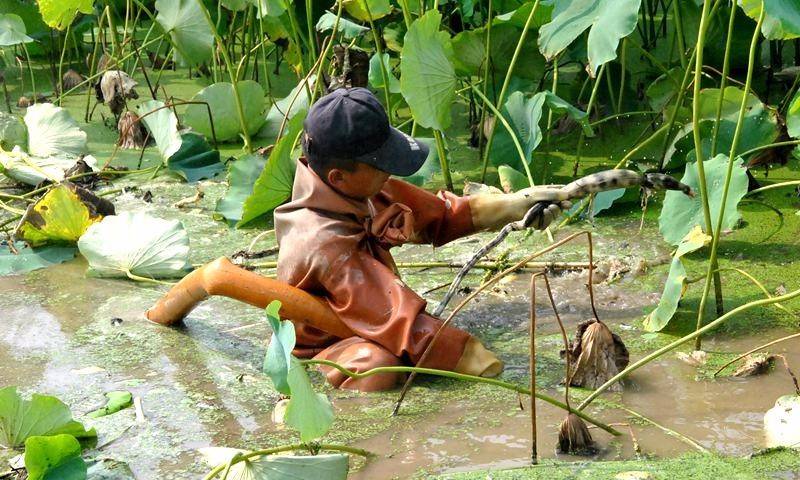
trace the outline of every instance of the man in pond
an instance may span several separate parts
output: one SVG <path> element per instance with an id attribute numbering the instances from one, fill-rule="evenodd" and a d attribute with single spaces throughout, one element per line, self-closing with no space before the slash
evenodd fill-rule
<path id="1" fill-rule="evenodd" d="M 427 302 L 401 281 L 389 249 L 407 243 L 425 243 L 438 246 L 477 231 L 494 229 L 521 218 L 535 202 L 525 192 L 459 197 L 449 192 L 430 193 L 394 177 L 414 174 L 425 162 L 429 147 L 391 127 L 382 105 L 370 91 L 362 88 L 339 89 L 314 103 L 305 121 L 302 140 L 303 156 L 298 162 L 291 201 L 275 210 L 275 228 L 279 244 L 278 279 L 325 299 L 342 323 L 354 335 L 345 339 L 296 321 L 296 356 L 331 360 L 359 373 L 380 366 L 415 365 L 443 322 L 425 312 Z M 490 377 L 500 374 L 504 364 L 474 337 L 462 330 L 449 326 L 445 328 L 422 366 Z M 327 380 L 336 387 L 370 391 L 393 388 L 403 377 L 395 374 L 376 375 L 356 380 L 325 366 Z M 549 205 L 535 226 L 543 230 L 569 203 Z"/>

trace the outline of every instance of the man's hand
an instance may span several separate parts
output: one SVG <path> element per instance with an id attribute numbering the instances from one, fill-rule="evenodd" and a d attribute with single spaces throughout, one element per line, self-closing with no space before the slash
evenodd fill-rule
<path id="1" fill-rule="evenodd" d="M 476 230 L 492 230 L 501 228 L 507 224 L 522 219 L 529 209 L 539 202 L 553 202 L 543 212 L 539 218 L 535 219 L 531 227 L 541 230 L 545 228 L 565 210 L 571 208 L 571 202 L 564 200 L 564 195 L 559 186 L 541 186 L 532 187 L 509 194 L 481 194 L 468 197 L 474 226 Z"/>

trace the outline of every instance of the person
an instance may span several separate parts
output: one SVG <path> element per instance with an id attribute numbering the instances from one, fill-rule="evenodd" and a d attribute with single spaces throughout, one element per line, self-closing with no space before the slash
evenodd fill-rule
<path id="1" fill-rule="evenodd" d="M 521 218 L 535 204 L 526 190 L 511 194 L 485 194 L 461 197 L 446 191 L 433 194 L 395 177 L 410 176 L 424 164 L 430 150 L 425 144 L 393 128 L 380 101 L 365 88 L 341 88 L 323 97 L 308 111 L 301 140 L 303 154 L 297 162 L 291 200 L 274 211 L 275 230 L 279 246 L 277 279 L 324 299 L 342 323 L 340 331 L 352 332 L 352 336 L 341 337 L 296 321 L 296 357 L 332 360 L 352 371 L 361 372 L 380 366 L 416 365 L 443 321 L 426 313 L 426 301 L 403 283 L 391 254 L 391 248 L 407 243 L 441 245 L 478 231 L 496 229 Z M 437 339 L 422 366 L 490 377 L 500 375 L 504 364 L 473 335 L 448 325 Z M 321 367 L 332 386 L 369 392 L 393 388 L 405 376 L 388 372 L 354 380 L 331 367 Z M 534 226 L 543 230 L 569 203 L 551 203 Z"/>

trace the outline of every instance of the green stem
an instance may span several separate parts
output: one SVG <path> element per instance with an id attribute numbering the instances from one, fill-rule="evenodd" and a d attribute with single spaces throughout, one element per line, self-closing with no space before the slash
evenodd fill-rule
<path id="1" fill-rule="evenodd" d="M 305 4 L 306 8 L 306 16 L 308 35 L 308 42 L 311 55 L 311 64 L 316 63 L 317 55 L 316 48 L 316 44 L 314 32 L 313 15 L 312 6 L 313 0 L 306 0 Z M 288 7 L 291 8 L 291 3 Z"/>
<path id="2" fill-rule="evenodd" d="M 583 410 L 596 398 L 609 388 L 613 386 L 618 382 L 643 366 L 689 341 L 700 336 L 725 322 L 736 315 L 752 308 L 792 300 L 800 295 L 800 288 L 784 295 L 754 301 L 740 306 L 723 315 L 699 329 L 649 354 L 630 365 L 592 392 L 576 409 Z"/>
<path id="3" fill-rule="evenodd" d="M 598 92 L 601 81 L 606 68 L 607 64 L 603 64 L 600 69 L 595 79 L 595 81 L 586 110 L 587 118 L 591 118 L 591 112 L 597 97 Z M 583 129 L 582 128 L 577 141 L 576 156 L 573 168 L 573 177 L 577 175 L 580 163 L 582 150 L 582 146 L 584 142 L 585 136 Z"/>
<path id="4" fill-rule="evenodd" d="M 680 7 L 680 1 L 676 0 L 673 2 L 673 6 L 675 21 L 675 25 L 677 41 L 679 48 L 679 59 L 684 70 L 688 68 L 688 63 L 685 57 L 686 51 L 685 39 L 683 29 L 683 25 Z"/>
<path id="5" fill-rule="evenodd" d="M 778 147 L 787 146 L 793 146 L 800 145 L 800 140 L 792 140 L 786 141 L 778 142 L 760 146 L 746 151 L 739 155 L 744 158 L 754 153 L 765 150 Z"/>
<path id="6" fill-rule="evenodd" d="M 457 373 L 451 371 L 409 366 L 385 367 L 374 368 L 360 373 L 351 371 L 332 361 L 320 359 L 313 359 L 309 360 L 300 360 L 303 365 L 324 365 L 335 369 L 347 376 L 355 379 L 359 379 L 382 373 L 411 373 L 433 375 L 471 382 L 488 384 L 527 395 L 531 394 L 530 389 L 523 386 L 513 384 L 496 379 Z M 610 426 L 591 417 L 576 409 L 569 408 L 566 404 L 544 394 L 536 392 L 535 397 L 559 408 L 576 415 L 611 434 L 617 436 L 622 434 Z"/>
<path id="7" fill-rule="evenodd" d="M 623 39 L 621 49 L 621 76 L 619 90 L 619 95 L 617 100 L 616 111 L 615 113 L 619 114 L 622 110 L 622 102 L 624 94 L 625 83 L 626 77 L 626 71 L 627 57 L 626 53 L 627 49 L 627 39 Z"/>
<path id="8" fill-rule="evenodd" d="M 527 18 L 520 36 L 510 63 L 500 92 L 495 102 L 501 109 L 504 104 L 505 96 L 526 38 L 532 21 L 540 3 L 540 0 L 535 0 L 530 13 Z M 492 146 L 496 122 L 492 126 L 488 135 L 484 152 L 483 164 L 487 165 L 489 154 Z"/>
<path id="9" fill-rule="evenodd" d="M 71 21 L 67 26 L 65 33 L 64 41 L 59 62 L 58 69 L 58 75 L 57 82 L 59 83 L 58 88 L 59 91 L 63 90 L 63 65 L 68 43 L 68 39 L 70 34 L 71 28 Z M 60 96 L 58 100 L 58 105 L 62 107 L 62 99 Z"/>
<path id="10" fill-rule="evenodd" d="M 491 61 L 491 35 L 493 19 L 493 0 L 489 0 L 488 5 L 488 16 L 486 28 L 487 29 L 485 42 L 484 59 L 482 82 L 482 98 L 485 99 L 487 95 L 489 80 Z M 482 155 L 484 153 L 483 148 L 485 148 L 483 131 L 486 118 L 486 109 L 487 105 L 485 100 L 481 110 L 480 120 L 478 125 L 479 151 Z M 483 161 L 481 177 L 481 183 L 485 183 L 485 180 L 488 167 L 489 154 L 483 156 Z"/>
<path id="11" fill-rule="evenodd" d="M 734 26 L 737 9 L 737 6 L 732 4 L 729 19 L 726 44 L 724 56 L 723 68 L 721 77 L 720 90 L 720 94 L 717 103 L 715 117 L 715 122 L 713 127 L 711 147 L 711 158 L 715 157 L 717 152 L 717 145 L 722 111 L 730 66 L 730 57 L 732 41 L 734 34 Z M 747 93 L 749 90 L 745 90 Z"/>
<path id="12" fill-rule="evenodd" d="M 719 274 L 711 275 L 713 271 L 718 270 L 717 263 L 717 253 L 727 201 L 732 176 L 733 168 L 736 158 L 736 152 L 744 123 L 744 119 L 747 108 L 747 95 L 743 95 L 739 113 L 729 155 L 720 208 L 715 229 L 711 231 L 712 238 L 710 258 L 707 275 L 698 310 L 696 326 L 697 331 L 702 326 L 704 309 L 710 291 L 712 276 L 716 282 L 719 278 Z M 749 54 L 747 75 L 744 92 L 749 92 L 752 82 L 753 72 L 755 64 L 755 54 L 765 13 L 763 6 L 751 41 Z M 702 152 L 699 143 L 699 125 L 696 124 L 695 131 L 696 152 Z M 700 350 L 702 337 L 698 336 L 695 342 L 695 350 Z M 698 154 L 698 170 L 703 161 L 702 154 Z M 695 79 L 698 84 L 700 79 Z M 704 177 L 700 181 L 705 182 Z M 696 122 L 698 117 L 694 116 Z"/>
<path id="13" fill-rule="evenodd" d="M 751 191 L 747 193 L 747 196 L 753 195 L 755 194 L 774 189 L 791 186 L 800 186 L 800 181 L 786 181 L 788 182 L 783 182 L 762 187 Z"/>
<path id="14" fill-rule="evenodd" d="M 437 150 L 443 175 L 446 186 L 447 189 L 452 192 L 454 190 L 449 166 L 449 161 L 447 157 L 443 139 L 441 131 L 434 129 L 433 132 Z"/>
<path id="15" fill-rule="evenodd" d="M 379 60 L 380 69 L 383 80 L 383 87 L 386 103 L 387 112 L 391 126 L 393 123 L 393 116 L 389 86 L 389 76 L 384 63 L 383 52 L 380 36 L 374 24 L 368 2 L 363 2 L 363 6 L 365 7 L 367 14 L 376 49 Z"/>
<path id="16" fill-rule="evenodd" d="M 22 47 L 26 57 L 26 62 L 30 76 L 31 80 L 33 96 L 32 97 L 32 102 L 36 102 L 37 95 L 36 88 L 35 79 L 32 66 L 30 56 L 26 45 L 23 41 Z M 60 96 L 59 101 L 60 103 Z"/>
<path id="17" fill-rule="evenodd" d="M 298 49 L 299 53 L 300 63 L 300 75 L 305 76 L 306 72 L 305 65 L 305 61 L 302 52 L 301 37 L 299 33 L 299 28 L 297 20 L 293 8 L 288 8 L 287 13 L 290 20 L 290 25 L 292 37 L 293 41 Z"/>
<path id="18" fill-rule="evenodd" d="M 212 32 L 219 47 L 228 71 L 232 85 L 234 96 L 235 104 L 240 124 L 241 132 L 244 142 L 244 149 L 248 152 L 252 152 L 251 139 L 248 130 L 242 102 L 238 87 L 238 83 L 226 45 L 220 36 L 212 20 L 209 12 L 201 0 L 195 0 L 198 6 L 202 12 L 208 26 Z M 247 55 L 244 51 L 242 55 Z"/>
<path id="19" fill-rule="evenodd" d="M 407 29 L 411 25 L 412 21 L 408 4 L 408 0 L 399 0 L 404 20 L 405 25 Z"/>
<path id="20" fill-rule="evenodd" d="M 337 12 L 332 31 L 328 41 L 324 45 L 323 51 L 317 60 L 316 75 L 314 86 L 314 90 L 309 103 L 313 104 L 321 90 L 324 82 L 319 81 L 323 76 L 322 74 L 324 71 L 328 54 L 332 48 L 335 38 L 338 32 L 338 28 L 342 16 L 343 8 L 343 1 L 337 1 Z M 294 98 L 291 102 L 294 103 Z"/>

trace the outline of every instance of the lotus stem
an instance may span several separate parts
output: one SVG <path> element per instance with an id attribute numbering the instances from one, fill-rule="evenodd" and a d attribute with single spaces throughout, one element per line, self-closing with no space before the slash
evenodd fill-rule
<path id="1" fill-rule="evenodd" d="M 800 337 L 800 333 L 796 333 L 786 336 L 784 336 L 766 343 L 752 349 L 738 356 L 732 360 L 728 362 L 715 371 L 713 375 L 715 377 L 720 373 L 726 368 L 736 362 L 751 354 L 764 349 L 771 346 L 784 341 Z"/>
<path id="2" fill-rule="evenodd" d="M 717 152 L 717 147 L 718 137 L 721 120 L 721 116 L 724 100 L 724 95 L 730 69 L 730 53 L 734 31 L 734 27 L 737 10 L 737 6 L 732 3 L 729 18 L 723 65 L 723 69 L 721 74 L 720 89 L 720 94 L 717 103 L 715 117 L 715 121 L 712 132 L 711 153 L 711 158 L 715 157 Z M 745 88 L 745 98 L 750 90 L 749 89 Z"/>
<path id="3" fill-rule="evenodd" d="M 387 112 L 391 126 L 394 124 L 389 85 L 389 76 L 384 63 L 383 52 L 381 42 L 381 38 L 375 25 L 367 2 L 366 1 L 360 4 L 365 7 L 369 23 L 379 60 L 379 66 L 383 80 L 383 87 L 386 103 Z M 449 185 L 449 190 L 452 190 L 452 185 Z"/>
<path id="4" fill-rule="evenodd" d="M 607 64 L 603 64 L 600 68 L 595 80 L 587 107 L 586 111 L 587 115 L 587 118 L 591 118 L 591 111 L 595 103 L 603 75 L 605 72 Z M 582 128 L 578 138 L 575 161 L 573 167 L 573 177 L 577 176 L 581 158 L 582 146 L 585 138 L 586 137 Z"/>
<path id="5" fill-rule="evenodd" d="M 487 96 L 491 63 L 491 34 L 493 19 L 493 0 L 488 0 L 488 11 L 486 29 L 486 36 L 484 54 L 484 60 L 482 80 L 482 96 L 483 102 L 480 119 L 478 124 L 479 154 L 483 155 L 485 146 L 484 142 L 483 127 L 486 120 Z M 485 183 L 486 173 L 487 173 L 489 156 L 484 154 L 481 177 L 481 183 Z"/>
<path id="6" fill-rule="evenodd" d="M 712 274 L 717 269 L 717 253 L 727 201 L 737 149 L 743 126 L 745 114 L 747 109 L 747 93 L 742 98 L 736 127 L 730 150 L 721 203 L 715 229 L 711 231 L 712 239 L 710 257 L 706 280 L 699 304 L 696 325 L 696 329 L 700 328 L 702 324 L 705 305 L 710 291 L 712 276 L 716 282 L 719 278 L 719 272 Z M 766 10 L 762 7 L 750 45 L 745 92 L 749 92 L 752 81 L 755 59 L 755 53 Z M 695 125 L 695 142 L 698 161 L 698 172 L 703 161 L 702 148 L 699 139 L 699 125 Z M 700 350 L 702 337 L 698 336 L 695 341 L 695 350 Z M 695 107 L 699 109 L 699 99 L 695 98 Z M 708 209 L 708 200 L 704 197 L 704 206 Z M 696 78 L 695 90 L 699 85 L 699 78 Z M 705 179 L 701 176 L 701 187 L 705 183 Z M 721 296 L 717 296 L 717 303 L 721 302 Z M 710 217 L 710 213 L 706 210 L 706 214 Z M 695 121 L 699 120 L 696 113 Z"/>
<path id="7" fill-rule="evenodd" d="M 63 67 L 64 59 L 67 48 L 68 42 L 68 38 L 70 34 L 71 28 L 71 22 L 67 24 L 67 25 L 59 63 L 58 67 L 57 92 L 63 90 Z M 58 101 L 58 105 L 61 106 L 62 104 L 62 97 L 59 97 Z"/>
<path id="8" fill-rule="evenodd" d="M 748 196 L 754 195 L 758 193 L 762 193 L 769 190 L 786 187 L 793 186 L 800 186 L 800 181 L 788 181 L 786 182 L 782 182 L 762 187 L 751 191 L 747 193 L 747 197 Z"/>
<path id="9" fill-rule="evenodd" d="M 739 155 L 744 158 L 754 153 L 765 150 L 778 147 L 787 146 L 793 146 L 800 145 L 800 140 L 792 140 L 786 141 L 778 142 L 760 146 L 746 151 Z M 752 195 L 753 191 L 747 193 Z M 756 190 L 761 190 L 760 188 Z M 800 76 L 797 77 L 800 78 Z"/>
<path id="10" fill-rule="evenodd" d="M 433 131 L 435 142 L 446 187 L 451 192 L 454 190 L 447 154 L 441 130 L 435 129 Z"/>
<path id="11" fill-rule="evenodd" d="M 661 430 L 669 435 L 674 437 L 701 452 L 707 454 L 712 453 L 696 441 L 687 436 L 665 426 L 660 424 L 653 420 L 641 414 L 622 405 L 613 403 L 609 403 L 610 406 L 624 411 L 636 418 L 652 425 Z"/>
<path id="12" fill-rule="evenodd" d="M 531 393 L 530 400 L 531 430 L 531 463 L 535 465 L 538 461 L 537 442 L 537 430 L 536 407 L 535 401 L 536 397 L 536 353 L 535 340 L 536 312 L 535 301 L 536 297 L 535 288 L 535 284 L 536 276 L 545 275 L 543 272 L 531 275 L 530 286 L 530 294 L 529 333 L 529 340 L 530 344 L 529 348 L 530 388 Z"/>

